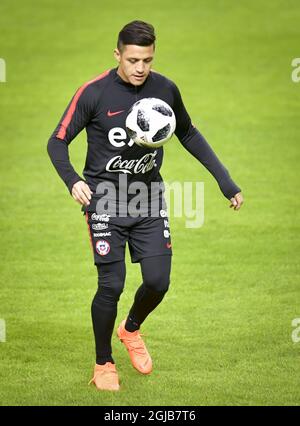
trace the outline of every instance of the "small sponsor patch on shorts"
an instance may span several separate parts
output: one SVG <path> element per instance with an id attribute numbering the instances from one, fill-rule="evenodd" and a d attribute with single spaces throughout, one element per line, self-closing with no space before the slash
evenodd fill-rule
<path id="1" fill-rule="evenodd" d="M 110 251 L 110 244 L 105 240 L 100 240 L 96 242 L 96 250 L 99 255 L 103 256 L 107 255 Z"/>

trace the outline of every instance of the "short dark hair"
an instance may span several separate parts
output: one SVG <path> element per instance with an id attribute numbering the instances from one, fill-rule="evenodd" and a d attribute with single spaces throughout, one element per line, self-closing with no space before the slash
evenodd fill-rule
<path id="1" fill-rule="evenodd" d="M 153 44 L 155 48 L 155 41 L 156 39 L 154 27 L 151 24 L 141 21 L 136 20 L 126 24 L 120 32 L 118 37 L 117 48 L 121 51 L 123 46 L 131 44 L 141 46 L 149 46 Z"/>

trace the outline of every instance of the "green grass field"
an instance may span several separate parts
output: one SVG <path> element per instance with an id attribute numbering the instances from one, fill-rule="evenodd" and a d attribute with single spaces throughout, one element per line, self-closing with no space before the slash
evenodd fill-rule
<path id="1" fill-rule="evenodd" d="M 0 83 L 1 286 L 0 317 L 6 321 L 7 333 L 6 342 L 0 343 L 0 405 L 300 405 L 299 372 L 300 343 L 292 342 L 292 319 L 300 317 L 299 262 L 299 190 L 300 84 L 292 81 L 291 59 L 300 56 L 299 43 L 300 6 L 298 0 L 248 1 L 203 0 L 138 2 L 66 1 L 2 0 L 0 7 L 0 57 L 6 60 L 7 83 Z M 96 270 L 93 264 L 85 221 L 78 206 L 72 199 L 51 164 L 46 152 L 46 143 L 69 100 L 79 86 L 115 64 L 112 54 L 118 32 L 124 24 L 136 18 L 154 23 L 158 38 L 154 68 L 177 82 L 193 121 L 203 133 L 244 193 L 245 203 L 240 212 L 233 212 L 211 175 L 173 139 L 166 147 L 162 174 L 166 181 L 205 181 L 205 224 L 199 229 L 185 229 L 184 218 L 170 218 L 174 251 L 171 288 L 163 303 L 146 321 L 143 330 L 154 361 L 154 373 L 148 377 L 141 376 L 131 367 L 124 347 L 113 336 L 114 354 L 122 386 L 119 394 L 100 393 L 88 385 L 94 363 L 94 346 L 90 315 L 90 304 L 96 289 Z M 120 300 L 117 323 L 126 315 L 140 280 L 139 265 L 131 265 L 128 258 L 126 289 Z M 82 172 L 86 151 L 84 131 L 72 144 L 71 158 L 78 172 Z"/>

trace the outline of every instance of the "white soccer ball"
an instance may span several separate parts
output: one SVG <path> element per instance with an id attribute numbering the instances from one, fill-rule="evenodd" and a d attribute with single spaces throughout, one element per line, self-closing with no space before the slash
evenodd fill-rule
<path id="1" fill-rule="evenodd" d="M 126 128 L 128 135 L 136 144 L 150 148 L 154 148 L 159 147 L 166 143 L 172 136 L 176 127 L 176 120 L 175 115 L 171 107 L 167 103 L 160 99 L 154 98 L 143 98 L 135 103 L 131 108 L 126 119 Z"/>

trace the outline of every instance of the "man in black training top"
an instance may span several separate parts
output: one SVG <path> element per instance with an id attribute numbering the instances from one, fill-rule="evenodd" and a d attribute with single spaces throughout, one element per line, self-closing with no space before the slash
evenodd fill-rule
<path id="1" fill-rule="evenodd" d="M 236 185 L 205 139 L 193 125 L 183 103 L 179 90 L 173 82 L 160 74 L 151 70 L 155 49 L 155 36 L 153 26 L 141 21 L 134 21 L 125 26 L 119 34 L 117 46 L 114 52 L 119 67 L 104 72 L 78 89 L 67 108 L 48 143 L 48 152 L 58 173 L 67 186 L 74 199 L 81 204 L 88 224 L 94 256 L 94 262 L 98 271 L 98 290 L 92 303 L 92 317 L 96 348 L 96 363 L 92 381 L 100 390 L 119 390 L 119 379 L 112 354 L 111 339 L 117 312 L 117 304 L 123 289 L 125 278 L 125 246 L 128 241 L 132 262 L 140 262 L 143 282 L 136 292 L 133 304 L 126 319 L 122 321 L 117 330 L 118 336 L 128 350 L 132 364 L 141 374 L 149 374 L 152 370 L 152 361 L 138 330 L 146 318 L 159 304 L 168 290 L 172 250 L 163 190 L 156 194 L 159 204 L 159 215 L 135 216 L 119 214 L 124 194 L 131 183 L 142 182 L 150 188 L 152 182 L 163 182 L 159 172 L 162 163 L 163 148 L 150 149 L 138 146 L 126 134 L 125 119 L 130 108 L 138 100 L 149 97 L 159 98 L 168 103 L 174 111 L 177 124 L 175 134 L 183 146 L 206 167 L 215 178 L 224 196 L 231 201 L 231 207 L 238 211 L 244 201 L 240 188 Z M 68 146 L 84 127 L 87 133 L 88 147 L 86 162 L 83 173 L 84 179 L 76 173 L 69 160 Z M 118 193 L 116 201 L 116 214 L 108 213 L 97 204 L 103 194 L 99 189 L 104 182 L 114 185 Z M 120 177 L 126 176 L 126 185 L 120 184 Z"/>

